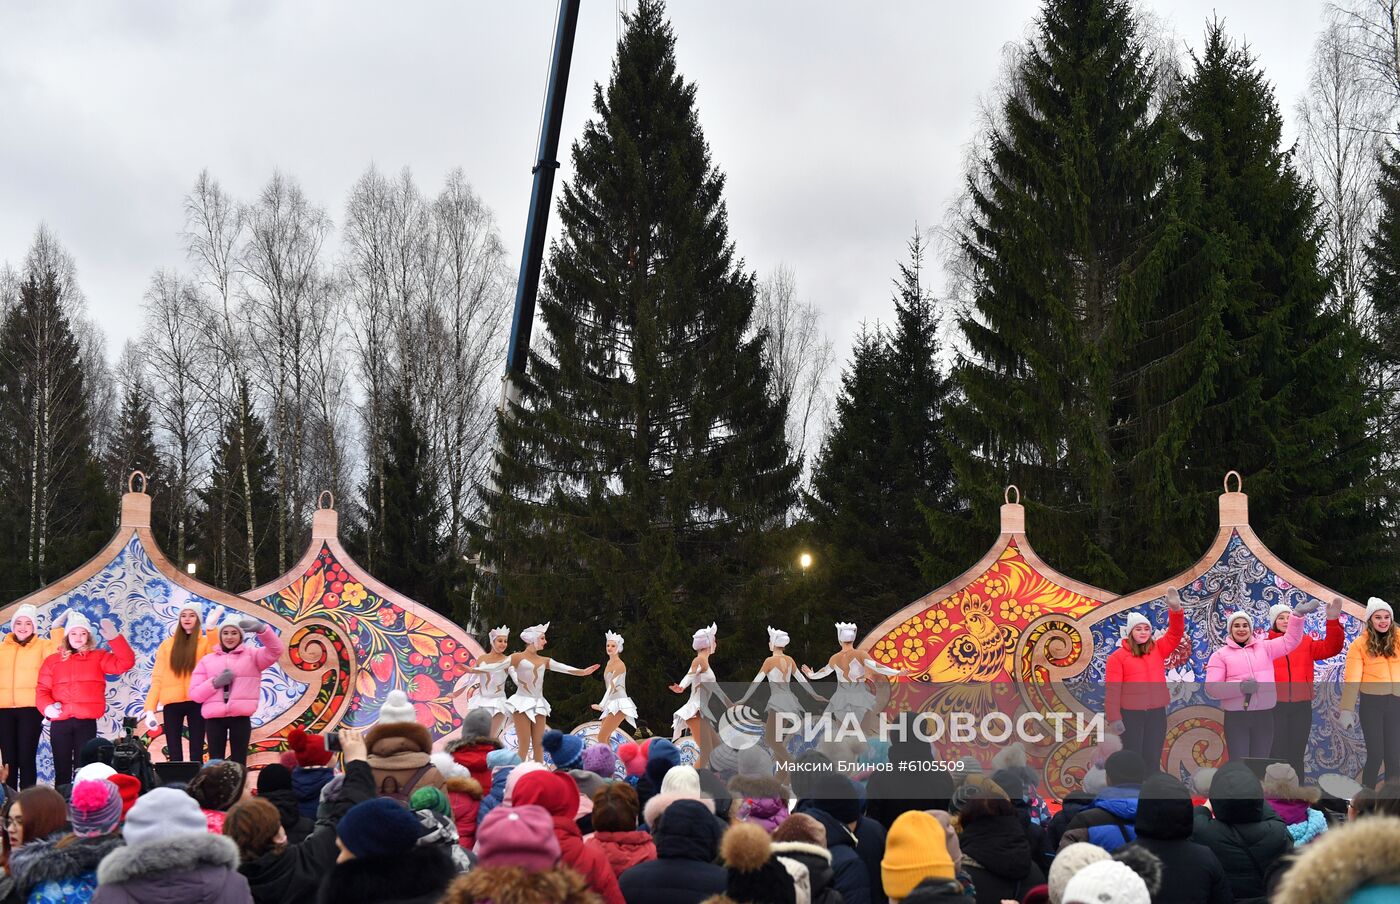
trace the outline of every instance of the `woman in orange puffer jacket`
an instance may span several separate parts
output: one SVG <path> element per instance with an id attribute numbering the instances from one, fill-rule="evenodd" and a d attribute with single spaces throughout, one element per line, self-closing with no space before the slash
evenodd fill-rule
<path id="1" fill-rule="evenodd" d="M 201 604 L 188 600 L 180 609 L 172 635 L 160 645 L 155 656 L 151 682 L 142 717 L 152 729 L 157 725 L 156 712 L 161 711 L 169 761 L 184 760 L 182 738 L 184 724 L 188 723 L 190 760 L 197 762 L 203 760 L 205 729 L 200 704 L 190 698 L 190 680 L 196 664 L 217 645 L 217 622 L 201 624 Z"/>
<path id="2" fill-rule="evenodd" d="M 36 704 L 50 722 L 50 740 L 53 751 L 56 785 L 71 782 L 76 754 L 86 742 L 96 737 L 96 722 L 106 711 L 106 676 L 122 674 L 132 668 L 135 661 L 134 652 L 109 618 L 100 622 L 102 636 L 112 648 L 107 652 L 97 650 L 88 618 L 70 609 L 65 626 L 65 637 L 57 652 L 49 656 L 41 667 L 36 688 Z"/>
<path id="3" fill-rule="evenodd" d="M 36 755 L 42 728 L 43 715 L 36 705 L 36 688 L 42 663 L 56 651 L 63 638 L 63 614 L 53 623 L 51 637 L 41 637 L 37 632 L 38 610 L 34 605 L 24 604 L 18 608 L 11 622 L 11 631 L 0 643 L 0 754 L 10 769 L 7 780 L 10 787 L 17 790 L 32 786 L 37 782 Z"/>
<path id="4" fill-rule="evenodd" d="M 1152 626 L 1146 617 L 1136 612 L 1129 612 L 1120 648 L 1109 655 L 1106 664 L 1106 715 L 1111 729 L 1121 736 L 1124 749 L 1137 752 L 1152 770 L 1159 768 L 1166 734 L 1166 714 L 1170 696 L 1166 683 L 1165 659 L 1180 643 L 1185 633 L 1185 621 L 1181 596 L 1176 588 L 1168 588 L 1165 597 L 1169 612 L 1167 633 L 1154 643 Z"/>

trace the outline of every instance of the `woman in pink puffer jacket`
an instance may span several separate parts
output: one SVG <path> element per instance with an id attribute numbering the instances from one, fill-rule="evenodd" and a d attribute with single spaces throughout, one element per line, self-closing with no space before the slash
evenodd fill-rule
<path id="1" fill-rule="evenodd" d="M 1229 759 L 1270 756 L 1273 740 L 1273 709 L 1276 703 L 1274 660 L 1288 655 L 1302 641 L 1304 617 L 1292 618 L 1286 633 L 1274 639 L 1264 639 L 1256 635 L 1248 612 L 1237 611 L 1228 616 L 1225 642 L 1209 658 L 1206 673 L 1205 693 L 1219 702 L 1224 714 L 1224 728 Z M 1310 598 L 1293 609 L 1294 614 L 1305 615 L 1320 606 L 1319 600 Z"/>
<path id="2" fill-rule="evenodd" d="M 256 618 L 231 614 L 220 624 L 217 648 L 197 662 L 190 680 L 189 699 L 201 703 L 210 760 L 225 758 L 225 745 L 230 748 L 227 758 L 245 764 L 251 729 L 251 717 L 259 707 L 261 674 L 279 659 L 285 646 L 275 631 Z M 245 633 L 256 633 L 262 647 L 252 647 L 245 643 Z"/>

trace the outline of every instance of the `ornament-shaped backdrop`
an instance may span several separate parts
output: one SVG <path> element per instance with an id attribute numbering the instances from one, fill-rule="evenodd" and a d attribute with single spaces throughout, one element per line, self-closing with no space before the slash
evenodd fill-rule
<path id="1" fill-rule="evenodd" d="M 301 560 L 286 574 L 245 594 L 253 605 L 302 630 L 319 634 L 328 642 L 344 646 L 340 671 L 322 690 L 328 703 L 307 714 L 307 731 L 323 731 L 341 726 L 362 728 L 373 723 L 389 690 L 403 689 L 414 706 L 419 722 L 429 727 L 435 740 L 442 740 L 460 727 L 467 697 L 452 699 L 453 688 L 483 651 L 475 640 L 448 618 L 383 584 L 350 557 L 338 538 L 338 516 L 330 493 L 321 493 L 321 506 L 314 512 L 311 543 Z M 276 739 L 270 739 L 268 749 L 275 749 Z"/>

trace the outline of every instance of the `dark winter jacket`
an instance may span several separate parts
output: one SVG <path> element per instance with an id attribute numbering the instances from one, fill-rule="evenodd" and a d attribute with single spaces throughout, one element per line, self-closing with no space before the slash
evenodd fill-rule
<path id="1" fill-rule="evenodd" d="M 1083 810 L 1071 821 L 1068 829 L 1060 839 L 1059 850 L 1072 843 L 1085 842 L 1095 844 L 1111 852 L 1132 841 L 1135 836 L 1134 826 L 1141 786 L 1134 784 L 1106 787 L 1095 799 L 1093 804 Z"/>
<path id="2" fill-rule="evenodd" d="M 884 892 L 881 862 L 884 856 L 887 833 L 885 828 L 873 819 L 863 816 L 857 824 L 855 832 L 857 845 L 856 849 L 866 869 L 870 887 L 871 904 L 887 904 L 887 898 Z"/>
<path id="3" fill-rule="evenodd" d="M 502 803 L 506 781 L 513 767 L 505 767 L 494 770 L 488 791 L 481 799 L 476 816 L 477 826 L 481 825 L 491 810 Z"/>
<path id="4" fill-rule="evenodd" d="M 1157 856 L 1162 861 L 1162 886 L 1153 898 L 1154 904 L 1229 904 L 1234 899 L 1221 864 L 1212 849 L 1191 840 L 1194 821 L 1190 792 L 1176 779 L 1166 775 L 1154 775 L 1144 782 L 1136 819 L 1137 836 L 1135 844 Z"/>
<path id="5" fill-rule="evenodd" d="M 206 833 L 177 834 L 167 838 L 124 847 L 114 851 L 101 862 L 97 875 L 99 886 L 93 904 L 252 904 L 253 900 L 246 879 L 237 872 L 238 848 L 230 838 Z"/>
<path id="6" fill-rule="evenodd" d="M 1063 836 L 1073 819 L 1094 802 L 1095 795 L 1081 790 L 1070 793 L 1064 798 L 1060 811 L 1056 813 L 1045 827 L 1047 849 L 1052 853 L 1059 850 Z"/>
<path id="7" fill-rule="evenodd" d="M 46 838 L 26 843 L 12 853 L 11 866 L 20 900 L 62 901 L 86 904 L 97 885 L 96 872 L 98 865 L 105 856 L 123 845 L 123 841 L 119 835 L 106 835 L 94 838 L 82 838 L 56 833 Z"/>
<path id="8" fill-rule="evenodd" d="M 458 874 L 448 851 L 440 844 L 413 847 L 407 853 L 384 856 L 357 858 L 335 865 L 326 877 L 316 900 L 322 904 L 437 904 Z"/>
<path id="9" fill-rule="evenodd" d="M 1004 899 L 1021 900 L 1029 889 L 1045 882 L 1045 877 L 1032 851 L 1023 826 L 1015 813 L 1001 815 L 986 815 L 959 827 L 959 844 L 963 857 L 963 867 L 972 879 L 978 904 L 999 904 Z"/>
<path id="10" fill-rule="evenodd" d="M 802 812 L 821 821 L 826 830 L 827 847 L 832 855 L 832 866 L 834 874 L 834 885 L 841 894 L 846 904 L 871 904 L 872 892 L 868 872 L 857 849 L 857 838 L 841 823 L 825 811 L 812 806 L 810 801 L 803 800 L 797 803 L 795 812 Z"/>
<path id="11" fill-rule="evenodd" d="M 713 895 L 722 894 L 726 888 L 727 871 L 715 863 L 723 830 L 710 810 L 698 801 L 680 800 L 667 807 L 653 828 L 658 857 L 625 870 L 617 881 L 627 904 L 698 904 Z"/>
<path id="12" fill-rule="evenodd" d="M 336 825 L 351 807 L 374 796 L 373 777 L 369 766 L 362 760 L 347 764 L 344 782 L 339 799 L 329 806 L 326 818 L 318 822 L 314 830 L 302 843 L 266 853 L 254 860 L 241 864 L 238 871 L 246 878 L 256 904 L 301 904 L 315 899 L 317 889 L 337 860 Z"/>
<path id="13" fill-rule="evenodd" d="M 965 892 L 961 884 L 954 880 L 929 878 L 917 885 L 906 898 L 902 899 L 902 904 L 973 904 L 975 899 Z"/>
<path id="14" fill-rule="evenodd" d="M 313 820 L 316 818 L 322 789 L 336 775 L 330 767 L 299 767 L 292 769 L 292 785 L 301 815 Z"/>
<path id="15" fill-rule="evenodd" d="M 774 842 L 772 846 L 772 855 L 795 861 L 806 867 L 808 871 L 811 896 L 811 904 L 844 904 L 844 900 L 839 890 L 835 887 L 831 852 L 826 848 L 803 842 Z"/>
<path id="16" fill-rule="evenodd" d="M 1283 865 L 1283 858 L 1294 847 L 1287 827 L 1264 800 L 1260 781 L 1245 763 L 1236 761 L 1228 763 L 1217 772 L 1211 784 L 1211 809 L 1196 808 L 1191 839 L 1210 848 L 1216 855 L 1230 883 L 1236 904 L 1265 904 L 1271 878 Z"/>
<path id="17" fill-rule="evenodd" d="M 305 840 L 314 829 L 313 819 L 302 815 L 299 802 L 295 791 L 289 789 L 258 793 L 259 797 L 276 807 L 281 818 L 281 823 L 286 833 L 288 844 L 297 844 Z"/>
<path id="18" fill-rule="evenodd" d="M 866 815 L 878 822 L 887 830 L 901 814 L 914 810 L 947 810 L 954 790 L 954 784 L 951 774 L 945 771 L 897 769 L 873 773 L 866 783 Z M 892 744 L 889 753 L 890 764 L 927 761 L 931 759 L 930 747 L 927 741 L 909 740 Z"/>

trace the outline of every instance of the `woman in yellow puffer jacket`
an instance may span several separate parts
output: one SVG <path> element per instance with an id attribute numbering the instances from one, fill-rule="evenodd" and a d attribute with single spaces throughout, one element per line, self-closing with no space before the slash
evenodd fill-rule
<path id="1" fill-rule="evenodd" d="M 156 713 L 161 711 L 169 761 L 183 760 L 182 733 L 188 723 L 190 761 L 203 760 L 205 733 L 201 705 L 190 700 L 189 685 L 195 664 L 217 644 L 217 630 L 207 623 L 201 631 L 201 605 L 191 600 L 180 608 L 172 635 L 158 649 L 154 660 L 150 690 L 146 698 L 143 718 L 152 729 L 157 724 Z M 209 618 L 217 625 L 217 613 L 211 609 Z"/>
<path id="2" fill-rule="evenodd" d="M 1339 724 L 1344 729 L 1354 728 L 1359 721 L 1366 749 L 1362 778 L 1363 785 L 1374 789 L 1382 764 L 1387 784 L 1400 780 L 1400 645 L 1397 641 L 1393 611 L 1390 605 L 1374 596 L 1368 601 L 1364 628 L 1350 646 L 1345 661 Z M 1355 711 L 1358 695 L 1360 699 L 1359 720 Z"/>
<path id="3" fill-rule="evenodd" d="M 44 716 L 36 706 L 36 687 L 40 668 L 46 658 L 56 652 L 63 639 L 62 623 L 67 613 L 61 614 L 51 627 L 51 637 L 40 637 L 37 630 L 38 610 L 34 605 L 24 604 L 19 607 L 10 623 L 11 630 L 0 643 L 0 752 L 10 769 L 6 784 L 15 789 L 27 788 L 37 783 L 36 756 Z"/>

